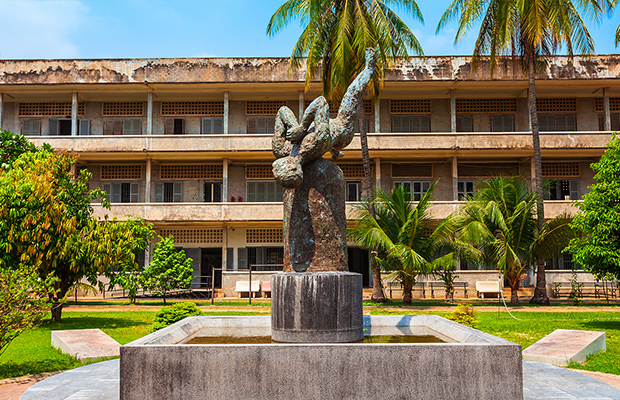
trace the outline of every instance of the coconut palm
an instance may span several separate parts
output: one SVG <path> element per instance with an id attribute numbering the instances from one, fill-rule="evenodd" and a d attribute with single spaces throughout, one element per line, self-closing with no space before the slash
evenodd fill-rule
<path id="1" fill-rule="evenodd" d="M 458 25 L 455 42 L 460 41 L 474 24 L 481 22 L 480 28 L 473 53 L 473 63 L 475 68 L 482 56 L 490 55 L 491 75 L 499 57 L 503 55 L 521 55 L 523 72 L 528 76 L 528 96 L 533 144 L 535 169 L 534 184 L 537 195 L 537 228 L 542 232 L 545 223 L 544 214 L 542 179 L 542 164 L 540 150 L 539 128 L 536 101 L 535 82 L 537 69 L 544 65 L 549 56 L 564 47 L 571 58 L 575 51 L 579 54 L 592 54 L 594 50 L 594 42 L 587 29 L 581 14 L 585 14 L 596 19 L 601 16 L 608 0 L 453 0 L 439 22 L 437 32 L 451 21 L 457 19 Z M 549 300 L 546 291 L 545 261 L 542 257 L 537 263 L 537 277 L 535 294 L 531 302 L 537 304 L 548 304 Z"/>
<path id="2" fill-rule="evenodd" d="M 457 229 L 459 240 L 480 250 L 479 259 L 484 264 L 496 265 L 507 281 L 511 289 L 511 304 L 519 304 L 518 289 L 521 279 L 535 261 L 558 253 L 568 245 L 572 232 L 568 225 L 571 219 L 566 215 L 561 215 L 546 222 L 539 232 L 535 213 L 537 194 L 529 191 L 525 180 L 518 177 L 494 177 L 480 183 L 473 197 L 469 198 L 465 206 L 456 217 Z"/>
<path id="3" fill-rule="evenodd" d="M 414 18 L 423 23 L 423 17 L 415 0 L 288 0 L 278 8 L 271 18 L 267 27 L 267 34 L 273 36 L 294 20 L 299 20 L 305 28 L 296 43 L 290 58 L 290 70 L 297 70 L 306 65 L 305 80 L 306 91 L 314 77 L 320 72 L 323 84 L 323 95 L 329 99 L 340 100 L 348 87 L 358 73 L 365 67 L 365 49 L 372 46 L 377 52 L 377 67 L 369 87 L 371 93 L 376 99 L 386 71 L 398 57 L 408 57 L 409 48 L 416 54 L 423 55 L 422 47 L 415 36 L 408 27 L 389 5 L 397 5 Z M 360 109 L 359 123 L 361 147 L 367 198 L 371 199 L 374 192 L 365 124 L 364 110 L 363 105 Z M 373 262 L 373 301 L 384 301 L 379 268 Z"/>
<path id="4" fill-rule="evenodd" d="M 413 204 L 410 192 L 398 186 L 389 195 L 379 189 L 373 202 L 377 216 L 370 214 L 370 202 L 365 202 L 359 205 L 356 226 L 350 230 L 350 235 L 365 249 L 376 249 L 377 253 L 375 260 L 388 274 L 385 279 L 395 279 L 403 285 L 403 302 L 411 305 L 413 288 L 419 275 L 428 275 L 438 271 L 454 267 L 454 253 L 447 251 L 453 242 L 454 226 L 452 219 L 448 218 L 438 224 L 430 218 L 428 211 L 432 196 L 433 184 L 417 204 Z"/>

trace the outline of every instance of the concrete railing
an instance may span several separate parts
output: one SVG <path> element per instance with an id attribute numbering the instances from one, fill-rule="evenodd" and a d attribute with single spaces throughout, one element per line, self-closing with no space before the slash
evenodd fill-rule
<path id="1" fill-rule="evenodd" d="M 29 138 L 36 144 L 49 143 L 56 149 L 79 153 L 140 153 L 149 154 L 182 152 L 187 153 L 217 153 L 262 152 L 271 153 L 271 134 L 230 134 L 228 135 L 178 135 L 124 136 L 50 136 Z M 510 132 L 504 133 L 490 132 L 451 133 L 434 132 L 432 133 L 372 133 L 368 135 L 369 149 L 374 152 L 383 151 L 470 151 L 532 150 L 531 132 Z M 597 149 L 604 150 L 611 137 L 611 132 L 589 131 L 578 132 L 541 132 L 541 149 Z M 356 152 L 360 150 L 359 136 L 355 138 L 347 150 Z"/>
<path id="2" fill-rule="evenodd" d="M 243 203 L 113 203 L 111 211 L 103 208 L 100 204 L 93 204 L 95 216 L 102 217 L 107 214 L 116 216 L 120 219 L 126 219 L 130 215 L 154 222 L 244 222 L 251 221 L 260 222 L 281 221 L 283 217 L 283 207 L 281 202 L 247 202 Z M 442 219 L 461 208 L 466 203 L 455 201 L 436 201 L 431 203 L 430 212 L 431 216 L 436 219 Z M 545 201 L 545 214 L 548 218 L 552 218 L 564 212 L 575 214 L 577 210 L 570 201 Z M 347 218 L 350 220 L 355 218 L 355 203 L 346 203 Z"/>

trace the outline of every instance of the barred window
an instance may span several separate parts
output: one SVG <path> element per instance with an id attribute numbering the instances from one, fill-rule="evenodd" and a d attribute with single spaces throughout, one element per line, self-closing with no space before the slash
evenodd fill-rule
<path id="1" fill-rule="evenodd" d="M 616 112 L 620 111 L 620 98 L 609 98 L 610 107 L 610 111 L 612 112 Z M 594 99 L 595 103 L 595 111 L 598 112 L 604 112 L 604 99 L 602 98 L 596 98 Z"/>
<path id="2" fill-rule="evenodd" d="M 248 228 L 246 231 L 246 243 L 250 244 L 255 243 L 283 243 L 283 228 Z"/>
<path id="3" fill-rule="evenodd" d="M 329 108 L 330 115 L 331 114 L 337 114 L 339 110 L 341 102 L 339 101 L 328 100 Z M 374 112 L 373 108 L 373 104 L 371 100 L 363 100 L 364 114 L 368 115 L 372 114 Z M 306 100 L 304 104 L 305 104 L 305 108 L 308 108 L 312 101 Z"/>
<path id="4" fill-rule="evenodd" d="M 222 228 L 163 228 L 159 230 L 160 236 L 164 237 L 173 236 L 175 244 L 219 244 L 223 242 L 223 233 Z"/>
<path id="5" fill-rule="evenodd" d="M 142 116 L 144 113 L 144 102 L 103 102 L 102 105 L 102 116 Z"/>
<path id="6" fill-rule="evenodd" d="M 216 116 L 224 115 L 224 103 L 221 101 L 213 101 L 209 102 L 161 102 L 161 116 L 188 116 L 193 115 Z"/>
<path id="7" fill-rule="evenodd" d="M 546 177 L 580 177 L 580 167 L 579 162 L 542 162 L 542 175 Z"/>
<path id="8" fill-rule="evenodd" d="M 273 179 L 272 165 L 268 164 L 250 164 L 245 166 L 245 175 L 246 179 Z"/>
<path id="9" fill-rule="evenodd" d="M 133 164 L 129 165 L 101 165 L 101 180 L 142 180 L 142 166 L 138 164 Z"/>
<path id="10" fill-rule="evenodd" d="M 456 99 L 456 113 L 517 113 L 517 99 L 513 98 L 509 98 L 507 99 Z"/>
<path id="11" fill-rule="evenodd" d="M 65 116 L 63 117 L 71 116 L 72 112 L 72 102 L 47 102 L 45 103 L 40 102 L 36 103 L 19 103 L 18 108 L 18 117 L 33 116 Z M 85 115 L 85 103 L 78 103 L 78 115 L 81 116 Z"/>
<path id="12" fill-rule="evenodd" d="M 163 164 L 160 168 L 160 180 L 182 180 L 205 179 L 222 179 L 223 175 L 223 166 L 220 164 Z"/>
<path id="13" fill-rule="evenodd" d="M 413 201 L 419 201 L 428 190 L 430 187 L 430 181 L 394 181 L 394 188 L 399 187 L 403 187 L 404 190 L 410 194 Z"/>
<path id="14" fill-rule="evenodd" d="M 537 111 L 542 113 L 547 112 L 570 112 L 572 113 L 577 112 L 577 102 L 576 98 L 542 98 L 536 100 Z"/>
<path id="15" fill-rule="evenodd" d="M 419 100 L 410 99 L 406 100 L 390 100 L 390 114 L 413 114 L 422 113 L 426 114 L 431 113 L 431 105 L 430 100 Z"/>
<path id="16" fill-rule="evenodd" d="M 277 112 L 281 107 L 286 105 L 286 101 L 281 100 L 279 101 L 246 101 L 246 115 L 269 115 L 276 116 Z"/>

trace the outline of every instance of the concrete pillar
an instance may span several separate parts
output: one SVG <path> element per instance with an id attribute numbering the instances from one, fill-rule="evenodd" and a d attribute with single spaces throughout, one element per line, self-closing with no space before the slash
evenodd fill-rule
<path id="1" fill-rule="evenodd" d="M 222 183 L 222 200 L 223 202 L 227 202 L 229 201 L 228 192 L 228 167 L 230 163 L 230 159 L 223 159 Z"/>
<path id="2" fill-rule="evenodd" d="M 611 119 L 610 106 L 610 102 L 607 88 L 603 88 L 604 108 L 604 130 L 607 131 L 611 131 Z"/>
<path id="3" fill-rule="evenodd" d="M 381 187 L 381 159 L 379 158 L 375 158 L 375 190 L 380 189 Z"/>
<path id="4" fill-rule="evenodd" d="M 147 111 L 147 135 L 153 135 L 153 96 L 152 92 L 148 92 Z"/>
<path id="5" fill-rule="evenodd" d="M 77 136 L 78 132 L 78 96 L 77 92 L 73 92 L 72 95 L 72 109 L 71 118 L 72 122 L 71 129 L 71 136 Z"/>
<path id="6" fill-rule="evenodd" d="M 299 91 L 299 116 L 298 118 L 301 123 L 301 119 L 302 120 L 305 109 L 305 102 L 304 91 Z"/>
<path id="7" fill-rule="evenodd" d="M 223 126 L 223 133 L 228 135 L 229 131 L 229 92 L 225 90 L 224 95 L 224 105 Z"/>
<path id="8" fill-rule="evenodd" d="M 227 259 L 228 237 L 228 227 L 223 225 L 222 230 L 222 269 L 227 269 L 227 263 L 228 265 Z"/>
<path id="9" fill-rule="evenodd" d="M 453 157 L 452 158 L 452 183 L 453 201 L 458 201 L 458 164 L 457 157 L 455 156 Z"/>
<path id="10" fill-rule="evenodd" d="M 2 93 L 0 93 L 0 130 L 2 130 L 3 117 L 4 99 L 4 94 Z"/>
<path id="11" fill-rule="evenodd" d="M 380 99 L 376 99 L 374 102 L 374 112 L 375 128 L 374 132 L 376 133 L 380 133 L 381 129 L 380 119 Z"/>
<path id="12" fill-rule="evenodd" d="M 456 114 L 456 104 L 455 93 L 455 89 L 450 89 L 450 106 L 451 128 L 451 132 L 454 132 L 453 133 L 457 131 Z"/>
<path id="13" fill-rule="evenodd" d="M 150 158 L 147 158 L 146 163 L 146 170 L 145 191 L 145 203 L 150 203 L 151 201 L 151 191 L 152 169 L 152 162 Z"/>
<path id="14" fill-rule="evenodd" d="M 533 155 L 531 158 L 530 156 L 530 187 L 532 192 L 534 192 L 536 191 L 535 174 L 536 176 L 535 169 L 535 163 Z"/>
<path id="15" fill-rule="evenodd" d="M 149 267 L 150 265 L 150 258 L 153 245 L 152 241 L 145 249 L 145 263 L 144 267 L 145 269 Z"/>

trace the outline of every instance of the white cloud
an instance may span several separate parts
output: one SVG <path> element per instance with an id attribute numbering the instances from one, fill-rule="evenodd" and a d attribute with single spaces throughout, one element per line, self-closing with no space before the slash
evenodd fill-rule
<path id="1" fill-rule="evenodd" d="M 80 30 L 88 28 L 88 9 L 80 0 L 1 0 L 0 5 L 0 15 L 2 15 L 2 34 L 0 38 L 0 55 L 1 59 L 42 58 L 77 58 L 81 55 L 79 49 L 72 39 L 72 35 L 79 34 Z"/>

